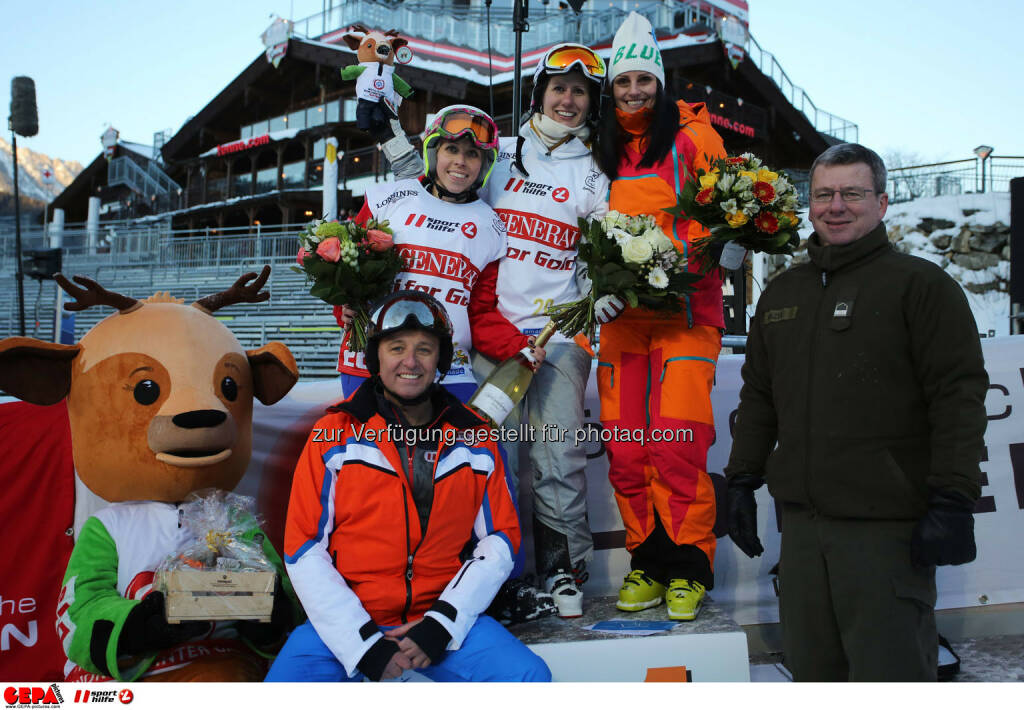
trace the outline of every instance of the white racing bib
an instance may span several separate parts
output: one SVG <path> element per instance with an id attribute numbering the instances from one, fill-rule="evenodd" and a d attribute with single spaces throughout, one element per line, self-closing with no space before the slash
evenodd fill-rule
<path id="1" fill-rule="evenodd" d="M 575 279 L 579 234 L 578 219 L 603 210 L 608 188 L 608 178 L 597 169 L 585 145 L 575 140 L 556 148 L 551 155 L 538 151 L 539 140 L 530 136 L 523 145 L 523 163 L 530 177 L 523 176 L 513 165 L 516 138 L 502 138 L 499 157 L 483 196 L 506 223 L 508 248 L 499 268 L 496 290 L 499 313 L 526 335 L 536 335 L 549 319 L 544 313 L 547 308 L 580 299 L 580 292 Z M 567 339 L 557 332 L 551 340 L 556 343 Z"/>
<path id="2" fill-rule="evenodd" d="M 430 294 L 444 305 L 452 322 L 454 331 L 454 354 L 451 368 L 445 378 L 444 383 L 475 383 L 471 368 L 469 355 L 472 345 L 468 314 L 470 296 L 484 268 L 501 257 L 506 251 L 505 226 L 492 209 L 480 200 L 458 204 L 445 202 L 428 193 L 417 180 L 402 180 L 368 188 L 366 192 L 367 205 L 376 220 L 389 220 L 396 247 L 406 262 L 406 268 L 394 281 L 394 290 L 418 290 Z M 349 374 L 367 376 L 362 355 L 344 349 L 341 371 Z"/>

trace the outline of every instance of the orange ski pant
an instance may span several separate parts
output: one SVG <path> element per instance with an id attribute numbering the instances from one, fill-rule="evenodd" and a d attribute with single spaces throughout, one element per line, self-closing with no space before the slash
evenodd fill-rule
<path id="1" fill-rule="evenodd" d="M 609 458 L 609 476 L 626 530 L 626 548 L 631 552 L 647 538 L 655 528 L 655 510 L 671 540 L 677 545 L 694 545 L 704 552 L 713 570 L 716 539 L 713 533 L 716 511 L 714 488 L 706 469 L 707 454 L 715 435 L 710 395 L 722 339 L 719 329 L 708 326 L 688 327 L 678 314 L 669 316 L 644 309 L 628 309 L 622 316 L 601 328 L 598 379 L 601 407 L 600 420 L 611 439 L 605 443 Z"/>

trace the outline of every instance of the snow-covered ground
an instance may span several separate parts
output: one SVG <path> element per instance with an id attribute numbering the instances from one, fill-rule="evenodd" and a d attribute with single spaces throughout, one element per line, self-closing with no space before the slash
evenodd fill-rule
<path id="1" fill-rule="evenodd" d="M 1010 193 L 993 193 L 952 195 L 921 199 L 890 206 L 885 219 L 888 229 L 898 225 L 903 227 L 904 239 L 911 246 L 910 253 L 930 260 L 944 267 L 947 272 L 962 285 L 989 283 L 1000 280 L 1008 283 L 1010 267 L 1009 260 L 1001 260 L 997 265 L 981 270 L 966 269 L 944 258 L 944 251 L 933 245 L 933 239 L 940 235 L 958 236 L 963 226 L 990 226 L 998 223 L 1010 225 Z M 973 293 L 965 289 L 965 293 L 971 306 L 980 332 L 1009 335 L 1010 296 L 1005 291 L 991 290 L 984 293 Z M 934 231 L 927 237 L 915 228 L 925 218 L 951 220 L 956 227 Z M 965 216 L 964 212 L 974 212 Z"/>

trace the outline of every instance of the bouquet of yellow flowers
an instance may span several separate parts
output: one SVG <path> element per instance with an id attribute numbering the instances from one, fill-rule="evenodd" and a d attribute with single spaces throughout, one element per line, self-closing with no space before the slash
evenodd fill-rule
<path id="1" fill-rule="evenodd" d="M 695 220 L 709 230 L 710 235 L 695 241 L 693 253 L 701 262 L 702 273 L 706 273 L 715 267 L 738 268 L 746 250 L 775 254 L 790 254 L 799 241 L 797 229 L 802 220 L 797 216 L 798 198 L 796 190 L 784 172 L 769 169 L 750 152 L 740 156 L 722 158 L 714 161 L 710 172 L 700 169 L 695 176 L 688 179 L 678 197 L 677 205 L 664 211 L 679 218 Z M 733 264 L 729 262 L 729 252 L 739 256 Z"/>
<path id="2" fill-rule="evenodd" d="M 650 215 L 631 216 L 612 210 L 600 220 L 579 219 L 580 239 L 577 256 L 586 267 L 592 286 L 590 294 L 579 300 L 550 307 L 546 313 L 565 336 L 572 337 L 580 333 L 592 338 L 595 325 L 595 302 L 603 296 L 617 296 L 633 307 L 643 306 L 655 310 L 682 311 L 680 298 L 694 291 L 693 283 L 701 278 L 700 274 L 690 273 L 673 243 Z"/>
<path id="3" fill-rule="evenodd" d="M 391 293 L 396 276 L 404 269 L 404 261 L 394 247 L 392 232 L 387 221 L 369 219 L 365 226 L 354 223 L 316 220 L 310 223 L 299 236 L 298 266 L 292 269 L 307 276 L 307 281 L 312 281 L 310 294 L 332 305 L 347 305 L 357 311 L 352 323 L 348 348 L 356 353 L 366 348 L 366 330 L 369 324 L 368 304 Z"/>

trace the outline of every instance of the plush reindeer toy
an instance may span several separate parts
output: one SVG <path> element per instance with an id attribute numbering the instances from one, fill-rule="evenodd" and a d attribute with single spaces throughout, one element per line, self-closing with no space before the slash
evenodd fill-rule
<path id="1" fill-rule="evenodd" d="M 357 127 L 368 133 L 379 143 L 385 143 L 400 132 L 397 120 L 397 110 L 402 98 L 409 98 L 413 92 L 410 86 L 393 71 L 397 52 L 409 52 L 406 39 L 398 37 L 398 30 L 377 31 L 358 24 L 352 26 L 351 31 L 343 36 L 343 41 L 357 53 L 358 64 L 345 67 L 340 71 L 343 79 L 356 81 L 357 108 L 356 113 Z"/>

